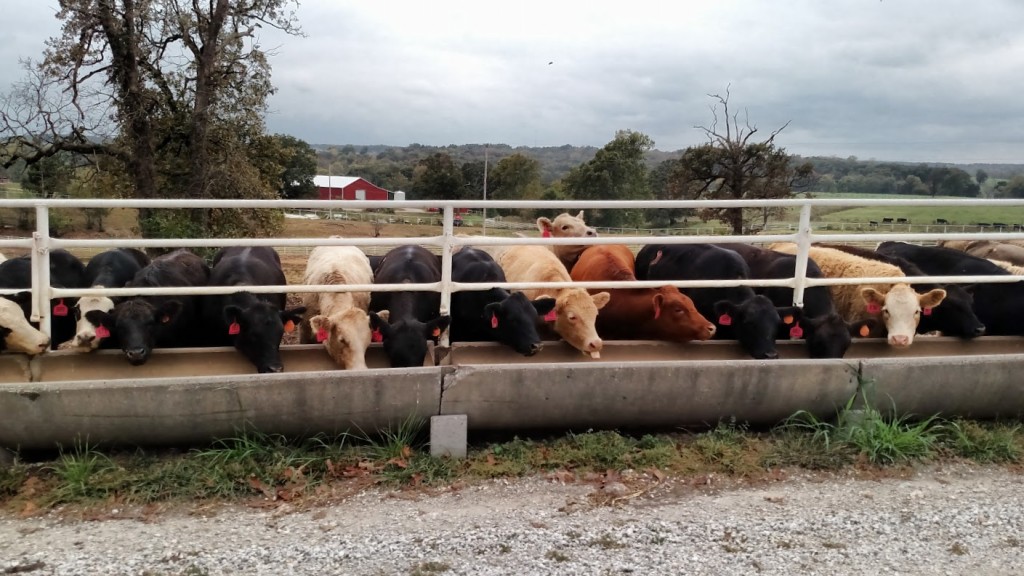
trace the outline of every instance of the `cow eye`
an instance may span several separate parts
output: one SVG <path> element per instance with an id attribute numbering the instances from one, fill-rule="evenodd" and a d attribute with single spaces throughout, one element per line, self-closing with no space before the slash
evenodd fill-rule
<path id="1" fill-rule="evenodd" d="M 568 225 L 564 225 L 560 228 L 564 231 L 568 230 L 569 228 L 569 226 Z"/>

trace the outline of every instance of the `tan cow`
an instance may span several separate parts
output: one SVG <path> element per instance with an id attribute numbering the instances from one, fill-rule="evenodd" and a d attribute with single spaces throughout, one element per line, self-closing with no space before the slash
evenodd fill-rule
<path id="1" fill-rule="evenodd" d="M 371 340 L 368 311 L 370 292 L 360 292 L 310 293 L 303 294 L 302 305 L 306 307 L 306 313 L 300 325 L 300 342 L 305 343 L 323 342 L 328 353 L 336 363 L 344 369 L 366 369 L 365 354 Z M 359 248 L 350 246 L 319 246 L 312 251 L 308 259 L 303 284 L 317 285 L 373 284 L 373 274 L 366 256 Z"/>
<path id="2" fill-rule="evenodd" d="M 602 292 L 592 295 L 582 288 L 547 288 L 523 291 L 530 301 L 544 296 L 556 298 L 554 329 L 565 341 L 585 354 L 597 359 L 603 344 L 595 328 L 598 311 L 608 303 L 610 296 L 608 292 Z M 508 282 L 570 282 L 571 278 L 566 268 L 552 251 L 543 246 L 509 246 L 492 251 L 493 256 L 504 272 Z"/>
<path id="3" fill-rule="evenodd" d="M 1014 275 L 1024 275 L 1024 266 L 1019 266 L 1012 263 L 1000 260 L 989 259 L 989 261 Z"/>
<path id="4" fill-rule="evenodd" d="M 560 238 L 567 237 L 592 237 L 597 236 L 596 230 L 586 225 L 584 221 L 584 213 L 582 210 L 575 216 L 565 213 L 558 215 L 553 221 L 545 217 L 537 218 L 537 227 L 543 236 Z M 569 272 L 573 268 L 581 253 L 589 246 L 581 245 L 557 245 L 549 247 L 564 265 Z"/>
<path id="5" fill-rule="evenodd" d="M 878 317 L 879 313 L 888 331 L 888 344 L 898 348 L 911 346 L 922 313 L 939 305 L 947 295 L 944 289 L 934 289 L 924 294 L 918 294 L 907 283 L 889 284 L 834 285 L 830 287 L 837 310 L 849 323 Z M 820 268 L 826 278 L 883 277 L 905 277 L 900 268 L 886 263 L 867 259 L 831 248 L 811 247 L 809 255 Z M 796 254 L 796 245 L 791 243 L 772 244 L 771 249 L 790 254 Z"/>
<path id="6" fill-rule="evenodd" d="M 49 348 L 50 339 L 44 334 L 29 324 L 20 305 L 6 298 L 0 297 L 0 350 L 35 355 L 42 353 Z M 18 298 L 30 298 L 30 293 L 24 292 L 18 294 Z"/>

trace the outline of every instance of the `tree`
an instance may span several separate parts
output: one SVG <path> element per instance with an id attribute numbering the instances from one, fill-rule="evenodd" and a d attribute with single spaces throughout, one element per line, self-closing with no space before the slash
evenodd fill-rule
<path id="1" fill-rule="evenodd" d="M 451 200 L 465 198 L 465 193 L 462 172 L 455 164 L 451 156 L 445 153 L 438 152 L 420 161 L 416 167 L 412 190 L 418 199 L 426 199 Z"/>
<path id="2" fill-rule="evenodd" d="M 654 199 L 661 200 L 671 200 L 680 198 L 678 175 L 678 160 L 665 160 L 660 163 L 649 173 L 649 183 Z M 690 209 L 675 208 L 671 209 L 659 209 L 645 210 L 645 217 L 649 222 L 658 223 L 664 221 L 667 226 L 672 227 L 681 219 L 693 215 L 694 211 Z"/>
<path id="3" fill-rule="evenodd" d="M 980 168 L 976 170 L 975 177 L 976 182 L 979 186 L 983 186 L 988 179 L 990 175 L 984 170 Z"/>
<path id="4" fill-rule="evenodd" d="M 277 191 L 281 199 L 302 199 L 315 197 L 318 192 L 313 180 L 317 173 L 317 159 L 315 151 L 307 142 L 289 135 L 275 134 L 257 138 L 253 146 L 252 154 L 256 164 L 267 179 L 271 187 Z"/>
<path id="5" fill-rule="evenodd" d="M 294 0 L 209 0 L 197 3 L 184 0 L 62 0 L 57 17 L 63 21 L 61 36 L 49 39 L 41 63 L 26 62 L 28 77 L 0 102 L 0 133 L 9 145 L 0 161 L 5 167 L 20 159 L 33 163 L 62 151 L 116 158 L 132 185 L 132 196 L 139 198 L 183 197 L 196 198 L 274 198 L 277 193 L 253 166 L 249 147 L 263 132 L 263 116 L 271 89 L 269 63 L 254 34 L 262 26 L 271 26 L 289 33 L 299 33 L 292 11 Z M 221 234 L 218 223 L 230 222 L 229 228 L 258 235 L 280 225 L 280 217 L 242 210 L 226 217 L 205 211 L 168 214 L 142 209 L 139 222 L 144 235 Z"/>
<path id="6" fill-rule="evenodd" d="M 651 197 L 644 154 L 655 146 L 653 140 L 643 133 L 625 130 L 617 132 L 615 138 L 595 154 L 593 159 L 572 169 L 563 181 L 564 192 L 573 199 L 586 200 L 612 200 L 647 199 Z M 605 227 L 616 227 L 641 224 L 643 213 L 639 210 L 590 210 L 588 214 L 588 223 Z"/>
<path id="7" fill-rule="evenodd" d="M 71 156 L 65 152 L 44 158 L 39 161 L 28 166 L 22 178 L 21 184 L 23 189 L 43 198 L 52 198 L 66 196 L 74 174 Z"/>
<path id="8" fill-rule="evenodd" d="M 752 139 L 759 131 L 747 118 L 741 127 L 737 114 L 729 114 L 729 91 L 723 96 L 715 94 L 708 95 L 718 102 L 712 107 L 713 121 L 710 126 L 697 126 L 709 138 L 706 144 L 686 149 L 679 161 L 679 178 L 682 197 L 696 199 L 770 199 L 790 197 L 794 189 L 808 188 L 814 181 L 813 165 L 808 162 L 793 166 L 784 149 L 775 144 L 775 137 L 788 126 L 788 122 L 759 142 Z M 753 218 L 759 218 L 762 228 L 773 215 L 772 209 L 710 208 L 699 211 L 703 220 L 718 219 L 728 223 L 734 234 L 742 234 Z M 720 127 L 719 106 L 725 123 Z"/>

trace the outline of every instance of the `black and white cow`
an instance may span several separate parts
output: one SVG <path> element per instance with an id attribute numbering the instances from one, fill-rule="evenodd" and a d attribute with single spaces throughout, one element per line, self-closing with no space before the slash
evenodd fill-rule
<path id="1" fill-rule="evenodd" d="M 31 302 L 31 292 L 22 292 L 7 298 L 0 298 L 0 352 L 4 351 L 34 355 L 41 354 L 49 348 L 50 338 L 31 325 L 26 318 L 21 305 L 22 301 Z"/>
<path id="2" fill-rule="evenodd" d="M 101 253 L 89 259 L 84 272 L 84 285 L 88 287 L 121 288 L 133 279 L 136 273 L 151 262 L 144 253 L 134 249 L 113 249 Z M 87 317 L 87 313 L 94 310 L 109 312 L 113 310 L 115 303 L 113 299 L 102 296 L 88 296 L 79 298 L 75 307 L 77 322 L 76 332 L 72 344 L 74 348 L 90 350 L 115 347 L 116 343 L 109 338 L 110 334 L 104 327 L 97 336 L 96 327 Z"/>
<path id="3" fill-rule="evenodd" d="M 80 288 L 84 286 L 84 266 L 78 258 L 65 250 L 60 249 L 50 252 L 50 287 L 69 288 Z M 54 349 L 60 344 L 72 338 L 75 333 L 75 321 L 72 310 L 78 299 L 70 298 L 51 300 L 51 345 Z M 0 262 L 0 288 L 32 288 L 31 257 L 23 256 Z M 31 298 L 20 298 L 15 300 L 21 307 L 27 320 L 31 315 Z"/>
<path id="4" fill-rule="evenodd" d="M 484 291 L 462 291 L 453 293 L 451 306 L 452 312 L 450 335 L 452 341 L 497 341 L 526 356 L 534 355 L 543 347 L 537 328 L 539 318 L 554 309 L 556 302 L 555 298 L 539 298 L 532 302 L 521 292 L 510 293 L 505 289 L 494 288 Z M 481 250 L 467 247 L 453 254 L 452 281 L 464 283 L 506 282 L 504 272 L 489 254 Z"/>
<path id="5" fill-rule="evenodd" d="M 380 332 L 385 352 L 392 367 L 410 367 L 423 365 L 428 339 L 436 341 L 449 324 L 450 316 L 439 316 L 440 294 L 436 292 L 401 291 L 397 292 L 373 292 L 370 303 L 370 326 Z M 409 245 L 394 248 L 385 255 L 374 272 L 374 284 L 432 283 L 441 281 L 440 258 L 421 246 Z M 376 313 L 388 309 L 389 315 L 386 320 Z"/>
<path id="6" fill-rule="evenodd" d="M 755 359 L 773 359 L 779 357 L 775 345 L 775 338 L 784 324 L 792 324 L 801 320 L 802 312 L 799 308 L 791 306 L 778 307 L 765 296 L 755 294 L 751 287 L 740 286 L 720 288 L 680 288 L 682 292 L 691 298 L 700 314 L 718 324 L 714 339 L 737 339 L 743 349 Z M 636 275 L 639 280 L 730 280 L 750 278 L 750 270 L 743 258 L 734 251 L 709 244 L 677 245 L 654 245 L 646 245 L 636 256 Z"/>
<path id="7" fill-rule="evenodd" d="M 213 295 L 202 297 L 202 327 L 210 336 L 208 343 L 215 346 L 233 346 L 256 366 L 258 373 L 282 372 L 283 368 L 279 350 L 283 333 L 292 331 L 302 318 L 305 307 L 286 309 L 286 293 L 255 294 L 245 290 L 227 295 Z M 215 256 L 209 282 L 209 286 L 254 286 L 283 285 L 287 283 L 277 252 L 271 247 L 232 247 L 220 250 Z"/>
<path id="8" fill-rule="evenodd" d="M 87 319 L 100 330 L 110 333 L 112 338 L 123 351 L 128 361 L 133 365 L 142 365 L 149 359 L 153 348 L 198 346 L 206 342 L 205 330 L 198 322 L 198 296 L 185 295 L 181 296 L 141 296 L 129 298 L 116 304 L 112 312 L 91 311 L 86 314 Z M 199 287 L 208 285 L 209 268 L 200 257 L 186 250 L 177 250 L 156 258 L 147 266 L 138 271 L 135 276 L 126 286 L 143 288 L 158 287 Z"/>

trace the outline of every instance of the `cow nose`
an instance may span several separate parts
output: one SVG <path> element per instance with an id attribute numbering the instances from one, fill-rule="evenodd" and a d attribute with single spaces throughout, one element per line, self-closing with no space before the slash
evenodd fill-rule
<path id="1" fill-rule="evenodd" d="M 140 364 L 145 361 L 147 356 L 147 352 L 145 348 L 132 348 L 124 351 L 129 361 L 134 364 Z"/>
<path id="2" fill-rule="evenodd" d="M 590 237 L 596 235 L 596 231 L 592 229 L 588 229 L 586 232 L 586 236 Z"/>
<path id="3" fill-rule="evenodd" d="M 603 348 L 603 344 L 602 339 L 599 338 L 588 341 L 585 345 L 585 352 L 598 352 Z"/>
<path id="4" fill-rule="evenodd" d="M 981 326 L 976 327 L 974 331 L 974 336 L 980 336 L 984 335 L 986 328 L 984 325 L 979 325 Z"/>
<path id="5" fill-rule="evenodd" d="M 91 343 L 94 339 L 94 334 L 81 333 L 76 336 L 79 345 L 87 345 Z"/>
<path id="6" fill-rule="evenodd" d="M 709 337 L 714 336 L 717 330 L 717 327 L 713 324 L 708 323 L 710 324 L 707 325 L 707 329 L 709 336 Z"/>
<path id="7" fill-rule="evenodd" d="M 891 335 L 889 339 L 890 344 L 896 347 L 906 347 L 910 345 L 910 338 L 905 335 Z"/>
<path id="8" fill-rule="evenodd" d="M 528 356 L 533 356 L 543 348 L 543 343 L 534 343 L 530 345 Z"/>

